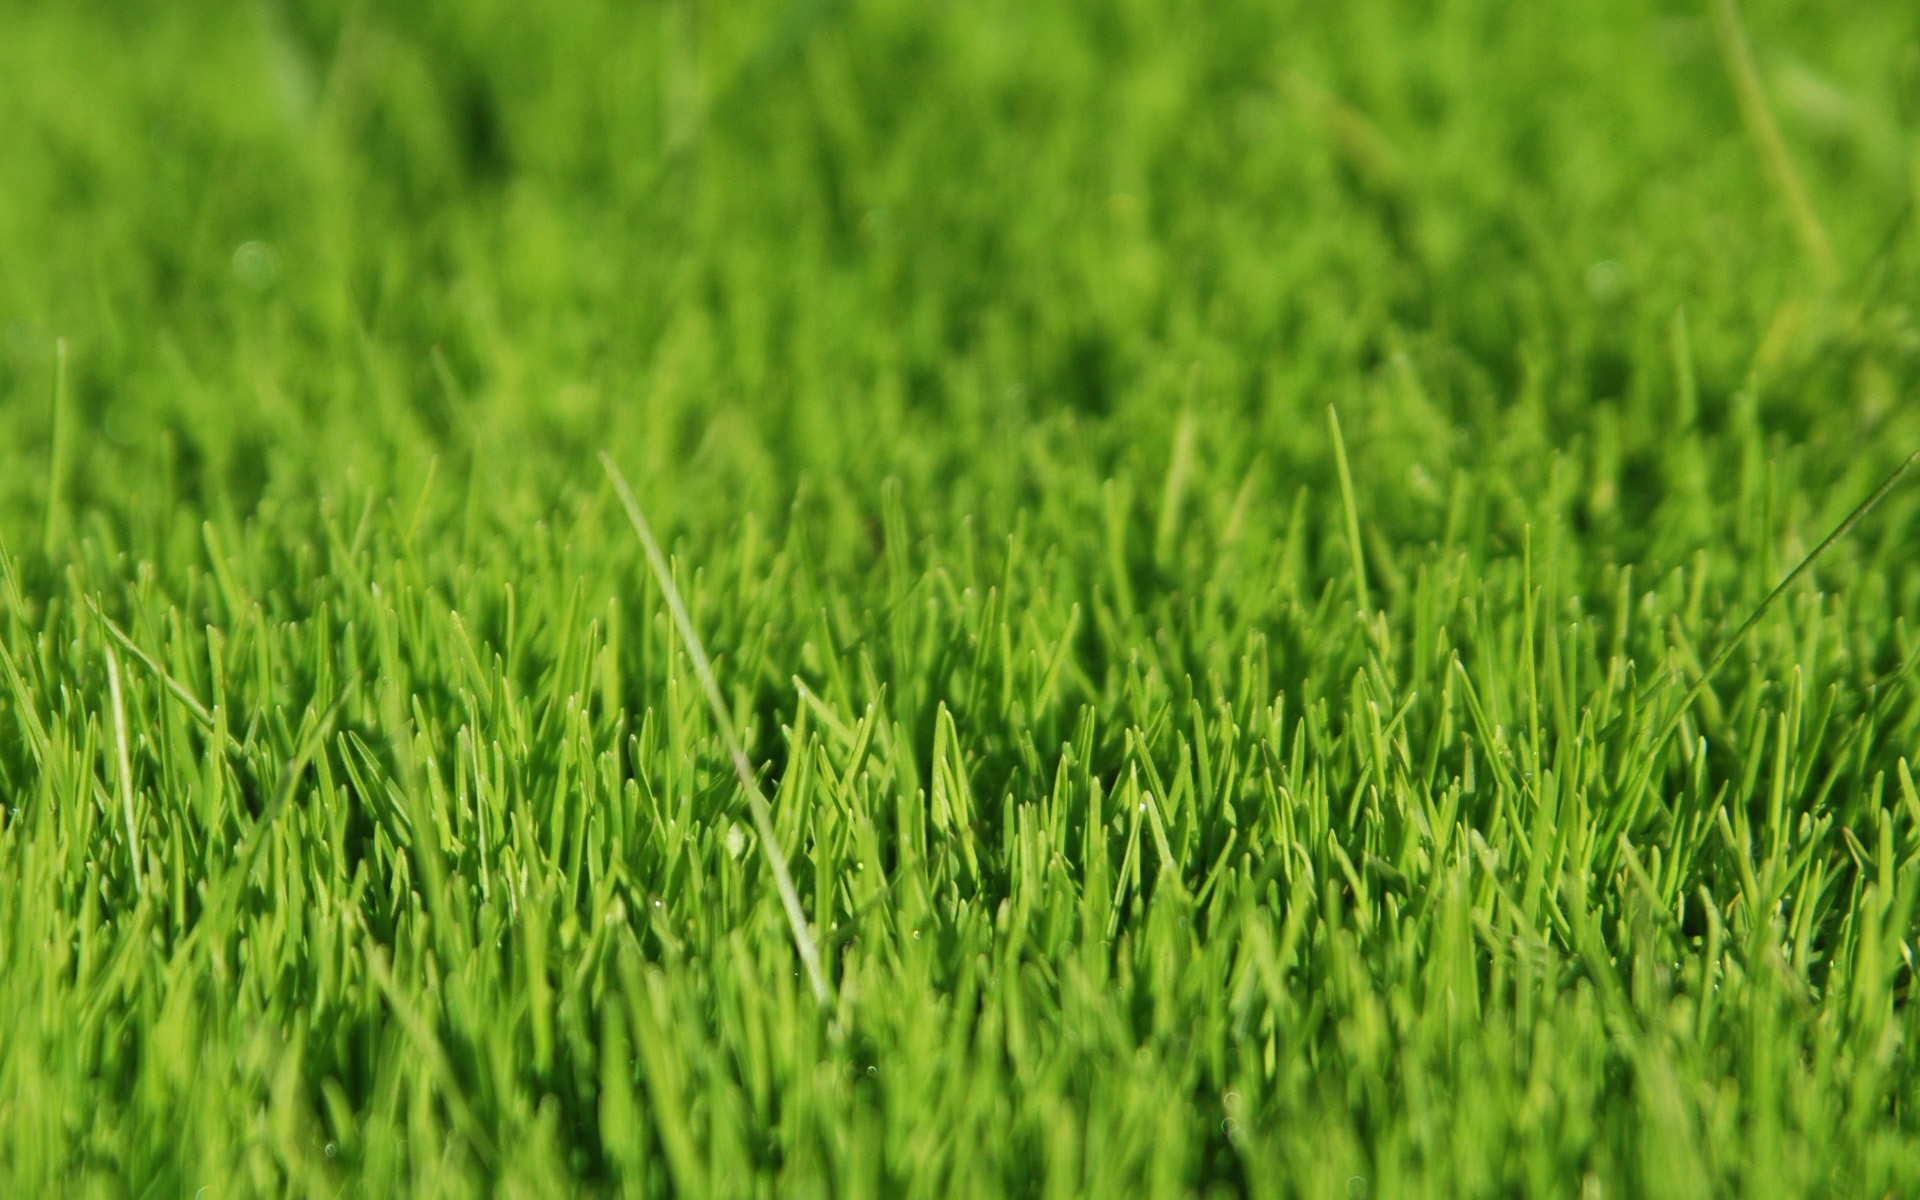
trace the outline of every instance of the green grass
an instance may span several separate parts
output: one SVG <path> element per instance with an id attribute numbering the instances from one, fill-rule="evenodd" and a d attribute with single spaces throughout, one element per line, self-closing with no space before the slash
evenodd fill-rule
<path id="1" fill-rule="evenodd" d="M 1737 637 L 1772 589 L 1920 443 L 1920 10 L 1900 4 L 1080 0 L 262 4 L 0 2 L 0 1195 L 149 1198 L 466 1196 L 1867 1197 L 1920 1195 L 1914 944 L 1920 884 L 1920 485 L 1901 483 Z M 717 712 L 600 453 L 607 451 L 658 534 L 717 683 Z M 783 857 L 805 926 L 792 926 L 775 877 Z M 818 949 L 821 1001 L 795 932 Z"/>

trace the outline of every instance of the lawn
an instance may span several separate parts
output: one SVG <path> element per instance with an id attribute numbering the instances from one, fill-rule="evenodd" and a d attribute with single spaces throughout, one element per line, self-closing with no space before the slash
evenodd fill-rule
<path id="1" fill-rule="evenodd" d="M 1920 7 L 1769 0 L 1344 0 L 566 0 L 562 4 L 0 0 L 0 1196 L 105 1198 L 430 1197 L 1853 1198 L 1920 1196 L 1920 1010 L 1913 995 L 1920 873 L 1920 475 L 1896 477 L 1920 436 Z"/>

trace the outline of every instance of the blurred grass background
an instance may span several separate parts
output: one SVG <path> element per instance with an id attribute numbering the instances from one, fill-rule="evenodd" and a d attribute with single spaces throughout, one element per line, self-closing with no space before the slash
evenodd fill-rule
<path id="1" fill-rule="evenodd" d="M 452 480 L 480 456 L 521 520 L 575 486 L 602 444 L 662 477 L 684 465 L 754 509 L 783 509 L 801 474 L 848 504 L 891 474 L 930 492 L 920 503 L 1006 524 L 1016 499 L 1051 484 L 1031 448 L 1053 440 L 1093 474 L 1155 473 L 1181 407 L 1202 407 L 1206 459 L 1235 480 L 1261 458 L 1263 503 L 1327 472 L 1321 410 L 1340 402 L 1360 440 L 1411 448 L 1441 491 L 1454 467 L 1501 471 L 1524 496 L 1542 492 L 1554 450 L 1597 464 L 1595 517 L 1677 556 L 1717 532 L 1672 447 L 1693 431 L 1713 438 L 1696 470 L 1718 475 L 1746 440 L 1784 439 L 1825 464 L 1915 431 L 1894 401 L 1912 379 L 1911 115 L 1920 78 L 1912 17 L 1895 6 L 1759 6 L 1749 19 L 1774 108 L 1834 250 L 1834 279 L 1810 262 L 1740 115 L 1704 5 L 1597 6 L 1521 12 L 1467 5 L 933 5 L 824 2 L 725 6 L 252 5 L 10 5 L 4 118 L 12 147 L 0 236 L 10 443 L 45 444 L 51 339 L 69 339 L 76 421 L 73 503 L 125 519 L 132 498 L 159 487 L 193 510 L 243 515 L 273 491 L 416 477 L 434 453 Z M 1375 518 L 1418 535 L 1419 496 L 1363 468 Z M 6 510 L 31 521 L 46 483 L 30 451 L 7 474 Z M 1679 402 L 1668 342 L 1684 305 L 1696 384 Z"/>

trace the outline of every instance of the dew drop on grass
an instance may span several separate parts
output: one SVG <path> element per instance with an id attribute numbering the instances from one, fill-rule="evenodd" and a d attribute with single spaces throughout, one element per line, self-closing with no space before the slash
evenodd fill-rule
<path id="1" fill-rule="evenodd" d="M 866 1070 L 866 1074 L 871 1078 L 877 1078 L 877 1066 L 870 1064 Z"/>
<path id="2" fill-rule="evenodd" d="M 337 1157 L 338 1153 L 336 1145 L 332 1141 L 325 1144 L 323 1152 L 326 1158 L 333 1159 Z"/>
<path id="3" fill-rule="evenodd" d="M 1589 297 L 1597 304 L 1607 305 L 1618 301 L 1623 295 L 1626 285 L 1625 271 L 1621 264 L 1612 260 L 1603 260 L 1593 264 L 1586 273 L 1585 282 Z"/>
<path id="4" fill-rule="evenodd" d="M 1368 1181 L 1363 1177 L 1357 1175 L 1350 1178 L 1347 1182 L 1347 1194 L 1350 1200 L 1365 1200 L 1369 1194 L 1369 1188 Z"/>
<path id="5" fill-rule="evenodd" d="M 726 837 L 726 848 L 731 859 L 738 860 L 745 849 L 746 839 L 744 832 L 738 824 L 729 827 Z"/>
<path id="6" fill-rule="evenodd" d="M 279 271 L 279 255 L 269 243 L 257 240 L 250 240 L 241 244 L 234 252 L 232 259 L 232 269 L 241 283 L 254 291 L 263 292 L 271 288 L 277 279 Z"/>

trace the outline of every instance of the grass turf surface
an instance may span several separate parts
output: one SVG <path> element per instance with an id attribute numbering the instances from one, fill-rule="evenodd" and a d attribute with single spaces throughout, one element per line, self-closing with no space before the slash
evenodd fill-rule
<path id="1" fill-rule="evenodd" d="M 8 1195 L 173 1196 L 1882 1196 L 1920 1191 L 1912 942 L 1920 869 L 1917 488 L 1898 489 L 1735 643 L 1732 635 L 1778 580 L 1920 442 L 1920 243 L 1906 217 L 1920 187 L 1920 16 L 1900 5 L 1082 3 L 757 0 L 736 4 L 91 5 L 8 2 L 0 12 L 0 562 L 0 1190 Z M 663 597 L 596 453 L 607 450 L 660 532 L 784 849 L 831 997 L 809 988 L 759 831 Z"/>

